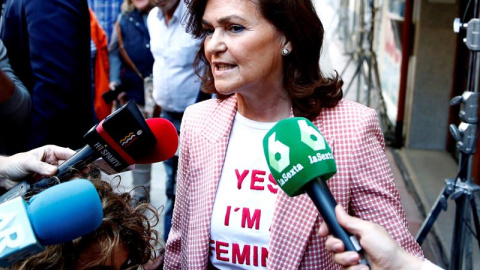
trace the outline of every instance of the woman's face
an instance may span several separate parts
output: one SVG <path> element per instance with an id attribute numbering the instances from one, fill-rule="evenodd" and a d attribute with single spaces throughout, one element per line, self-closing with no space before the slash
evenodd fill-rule
<path id="1" fill-rule="evenodd" d="M 132 0 L 133 6 L 134 4 L 135 9 L 142 11 L 145 10 L 149 7 L 150 1 L 151 0 Z"/>
<path id="2" fill-rule="evenodd" d="M 257 94 L 261 92 L 282 89 L 282 68 L 283 62 L 281 52 L 283 48 L 291 49 L 284 35 L 280 32 L 262 16 L 258 7 L 252 0 L 208 0 L 203 18 L 203 29 L 206 36 L 204 44 L 206 57 L 211 67 L 217 91 L 222 94 L 240 93 L 245 96 L 251 94 Z"/>

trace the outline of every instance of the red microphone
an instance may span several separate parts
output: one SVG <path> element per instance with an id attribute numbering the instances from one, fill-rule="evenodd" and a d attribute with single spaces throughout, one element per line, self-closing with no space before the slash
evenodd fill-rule
<path id="1" fill-rule="evenodd" d="M 24 181 L 14 187 L 0 197 L 0 203 L 19 196 L 25 197 L 27 192 L 35 193 L 62 182 L 70 180 L 73 174 L 84 168 L 89 164 L 98 160 L 103 160 L 111 168 L 116 172 L 121 172 L 131 165 L 136 164 L 149 164 L 164 161 L 174 156 L 178 146 L 178 134 L 173 124 L 169 121 L 163 118 L 152 118 L 145 120 L 142 114 L 134 102 L 130 101 L 89 130 L 84 137 L 87 143 L 83 148 L 78 151 L 69 159 L 60 165 L 57 169 L 57 174 L 53 177 L 44 178 L 30 186 L 28 182 Z"/>
<path id="2" fill-rule="evenodd" d="M 169 159 L 174 156 L 177 150 L 178 146 L 178 134 L 173 123 L 163 118 L 150 118 L 145 120 L 157 140 L 157 143 L 154 148 L 152 148 L 151 152 L 137 160 L 136 164 L 149 164 L 158 162 L 163 161 Z"/>
<path id="3" fill-rule="evenodd" d="M 84 137 L 86 141 L 87 145 L 68 160 L 60 165 L 56 176 L 61 181 L 70 177 L 74 170 L 80 170 L 88 164 L 101 157 L 109 166 L 117 172 L 120 172 L 129 166 L 135 164 L 148 164 L 163 161 L 172 157 L 176 152 L 178 145 L 178 134 L 173 124 L 169 121 L 163 118 L 152 118 L 145 120 L 142 114 L 134 102 L 130 101 L 89 130 Z"/>
<path id="4" fill-rule="evenodd" d="M 131 157 L 122 147 L 130 147 L 137 138 L 134 134 L 129 134 L 122 139 L 118 144 L 103 128 L 102 121 L 96 128 L 97 132 L 120 157 L 127 163 L 120 166 L 114 166 L 118 161 L 111 159 L 110 155 L 106 155 L 102 158 L 94 160 L 92 164 L 99 168 L 104 172 L 108 174 L 112 174 L 121 172 L 128 166 L 134 164 L 150 164 L 166 160 L 172 157 L 176 153 L 178 145 L 178 134 L 173 124 L 165 118 L 150 118 L 145 120 L 149 129 L 156 140 L 156 144 L 152 148 L 152 142 L 144 147 L 141 147 L 142 151 L 140 155 L 136 158 Z M 59 168 L 59 175 L 63 169 L 63 164 Z"/>

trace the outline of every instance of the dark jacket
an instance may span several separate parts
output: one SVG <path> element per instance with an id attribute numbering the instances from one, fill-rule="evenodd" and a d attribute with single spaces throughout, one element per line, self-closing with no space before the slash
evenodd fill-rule
<path id="1" fill-rule="evenodd" d="M 90 27 L 87 1 L 81 0 L 7 0 L 6 5 L 1 37 L 7 49 L 11 65 L 15 73 L 28 89 L 32 97 L 32 112 L 29 120 L 19 130 L 10 130 L 8 136 L 16 140 L 9 145 L 8 153 L 23 151 L 47 144 L 55 144 L 76 149 L 84 145 L 83 135 L 95 124 L 97 120 L 94 114 L 90 72 Z"/>
<path id="2" fill-rule="evenodd" d="M 128 13 L 122 12 L 118 19 L 121 31 L 124 47 L 129 57 L 143 76 L 146 77 L 152 73 L 154 59 L 150 50 L 150 39 L 144 16 L 147 16 L 137 10 Z M 131 68 L 120 54 L 118 40 L 117 32 L 114 28 L 111 39 L 111 43 L 109 47 L 110 73 L 110 81 L 115 81 L 121 84 L 123 89 L 126 93 L 129 100 L 133 100 L 138 104 L 144 105 L 144 90 L 143 81 L 137 73 Z"/>

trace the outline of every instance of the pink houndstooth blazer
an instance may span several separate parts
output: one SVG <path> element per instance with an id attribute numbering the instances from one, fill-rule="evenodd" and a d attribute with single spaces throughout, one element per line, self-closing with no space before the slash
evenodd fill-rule
<path id="1" fill-rule="evenodd" d="M 381 224 L 404 249 L 418 257 L 423 258 L 422 250 L 408 230 L 406 218 L 385 153 L 385 146 L 376 111 L 351 101 L 343 100 L 334 108 L 322 110 L 320 114 L 313 122 L 319 129 L 331 147 L 337 164 L 337 174 L 327 182 L 337 202 L 345 207 L 348 212 L 362 219 Z M 208 265 L 210 224 L 217 187 L 237 106 L 237 98 L 233 96 L 222 102 L 213 99 L 190 106 L 184 114 L 181 130 L 180 154 L 175 206 L 172 226 L 166 246 L 165 269 L 206 269 Z M 341 269 L 331 260 L 331 254 L 325 250 L 324 243 L 326 239 L 318 236 L 318 230 L 323 220 L 314 205 L 306 194 L 295 197 L 289 197 L 279 189 L 271 229 L 271 238 L 269 246 L 268 269 Z"/>

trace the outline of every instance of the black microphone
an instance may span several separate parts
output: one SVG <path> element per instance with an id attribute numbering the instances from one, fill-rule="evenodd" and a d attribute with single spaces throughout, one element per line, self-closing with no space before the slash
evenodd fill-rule
<path id="1" fill-rule="evenodd" d="M 169 121 L 163 118 L 150 118 L 145 120 L 141 112 L 133 101 L 129 102 L 90 129 L 84 136 L 84 138 L 87 144 L 73 155 L 70 159 L 58 166 L 56 176 L 44 178 L 34 184 L 24 181 L 14 187 L 0 197 L 0 203 L 19 196 L 25 197 L 27 192 L 32 192 L 34 193 L 70 179 L 74 174 L 100 158 L 108 164 L 115 172 L 120 172 L 129 166 L 135 164 L 149 164 L 163 161 L 172 157 L 176 152 L 178 145 L 178 134 L 173 124 Z"/>
<path id="2" fill-rule="evenodd" d="M 332 234 L 336 237 L 343 241 L 346 250 L 358 252 L 363 257 L 363 250 L 355 236 L 349 233 L 341 227 L 336 218 L 335 211 L 335 207 L 337 203 L 327 185 L 326 181 L 336 173 L 336 164 L 330 148 L 318 129 L 308 119 L 299 117 L 280 120 L 265 136 L 263 142 L 264 153 L 271 173 L 281 189 L 289 196 L 293 197 L 302 194 L 306 192 L 320 213 Z M 364 258 L 362 258 L 360 263 L 368 265 L 368 261 Z"/>

